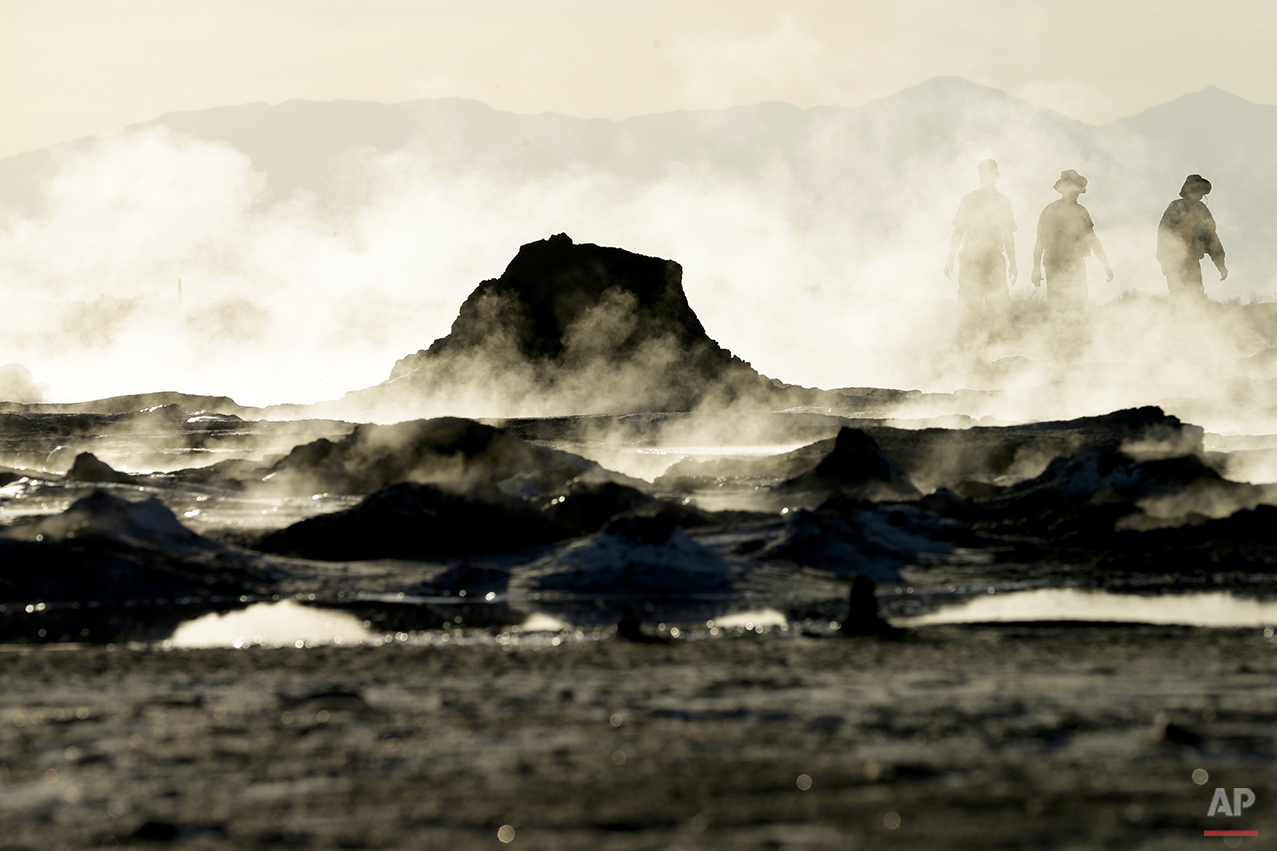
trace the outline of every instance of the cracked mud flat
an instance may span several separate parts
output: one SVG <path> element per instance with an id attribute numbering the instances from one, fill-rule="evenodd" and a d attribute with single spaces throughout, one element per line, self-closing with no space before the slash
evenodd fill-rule
<path id="1" fill-rule="evenodd" d="M 1154 600 L 1188 592 L 1225 593 L 1261 604 L 1275 597 L 1267 486 L 1229 480 L 1230 453 L 1206 450 L 1201 431 L 1151 409 L 1053 424 L 957 429 L 817 413 L 759 414 L 737 451 L 685 452 L 687 415 L 509 421 L 493 432 L 451 420 L 399 427 L 391 479 L 363 449 L 383 433 L 333 421 L 233 423 L 237 442 L 215 467 L 128 462 L 111 413 L 73 421 L 30 409 L 5 420 L 10 481 L 4 492 L 4 647 L 0 655 L 0 849 L 172 844 L 195 848 L 500 848 L 582 848 L 1199 848 L 1206 828 L 1272 829 L 1276 645 L 1264 619 L 1235 629 L 1068 621 L 920 625 L 953 603 L 1034 588 L 1100 589 Z M 353 617 L 367 635 L 300 647 L 164 648 L 188 620 L 278 598 Z M 417 551 L 422 510 L 448 518 L 518 518 L 523 530 L 492 552 Z M 900 574 L 879 584 L 881 612 L 901 627 L 878 637 L 843 637 L 829 626 L 846 608 L 847 575 L 868 570 Z M 223 421 L 179 409 L 154 413 L 147 445 L 199 458 Z M 409 548 L 383 558 L 328 561 L 294 553 L 299 541 L 324 541 L 334 517 L 347 538 Z M 1254 789 L 1257 803 L 1239 819 L 1206 816 L 1215 787 Z M 483 437 L 462 479 L 440 445 Z M 42 469 L 51 451 L 74 442 L 64 473 Z M 640 642 L 619 637 L 616 622 L 637 612 Z M 305 492 L 256 487 L 289 476 L 305 479 Z M 83 450 L 114 460 L 121 470 L 76 459 Z M 665 474 L 637 477 L 656 455 Z M 414 518 L 405 531 L 395 524 L 405 504 Z M 431 491 L 446 467 L 452 490 Z M 418 484 L 389 484 L 411 468 Z"/>

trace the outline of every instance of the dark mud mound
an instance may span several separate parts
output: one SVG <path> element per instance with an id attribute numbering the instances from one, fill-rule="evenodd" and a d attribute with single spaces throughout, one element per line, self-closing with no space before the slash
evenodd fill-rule
<path id="1" fill-rule="evenodd" d="M 370 495 L 352 508 L 307 519 L 262 538 L 254 547 L 263 552 L 288 554 L 317 560 L 346 561 L 388 558 L 419 560 L 513 552 L 595 532 L 616 515 L 637 510 L 655 510 L 661 503 L 637 490 L 614 482 L 590 483 L 577 480 L 558 491 L 527 499 L 510 497 L 492 489 L 478 489 L 486 498 L 459 495 L 430 485 L 399 484 Z"/>
<path id="2" fill-rule="evenodd" d="M 947 555 L 960 546 L 971 547 L 986 545 L 987 541 L 966 523 L 908 503 L 876 503 L 836 493 L 814 510 L 788 510 L 785 527 L 778 536 L 753 555 L 761 561 L 788 562 L 798 566 L 829 572 L 842 578 L 859 574 L 878 582 L 901 582 L 900 568 L 917 563 L 924 554 Z"/>
<path id="3" fill-rule="evenodd" d="M 395 364 L 389 383 L 347 396 L 346 402 L 385 409 L 426 401 L 483 407 L 493 412 L 550 411 L 579 413 L 649 411 L 687 411 L 700 407 L 722 407 L 742 402 L 781 407 L 814 403 L 831 394 L 783 385 L 761 375 L 710 338 L 684 295 L 678 263 L 591 244 L 576 244 L 564 233 L 523 246 L 500 278 L 484 281 L 465 300 L 449 334 Z"/>
<path id="4" fill-rule="evenodd" d="M 1142 529 L 1181 525 L 1197 514 L 1204 520 L 1211 516 L 1222 517 L 1242 508 L 1250 508 L 1277 497 L 1277 488 L 1228 481 L 1196 455 L 1137 460 L 1123 450 L 1110 448 L 1085 452 L 1076 456 L 1056 458 L 1039 477 L 1014 485 L 995 495 L 978 500 L 980 507 L 1035 531 L 1049 530 L 1058 534 L 1076 526 L 1079 531 L 1104 527 Z"/>
<path id="5" fill-rule="evenodd" d="M 822 512 L 799 509 L 790 513 L 785 528 L 778 537 L 755 554 L 758 560 L 791 562 L 795 565 L 827 571 L 845 577 L 857 573 L 864 574 L 877 581 L 900 582 L 902 578 L 899 572 L 900 560 L 874 553 L 857 521 L 838 512 Z"/>
<path id="6" fill-rule="evenodd" d="M 117 471 L 91 453 L 84 452 L 77 455 L 71 467 L 65 475 L 65 480 L 69 482 L 82 483 L 107 483 L 128 484 L 136 481 L 133 476 Z"/>
<path id="7" fill-rule="evenodd" d="M 743 573 L 743 568 L 689 537 L 682 527 L 688 520 L 677 511 L 663 511 L 647 515 L 624 515 L 614 519 L 598 533 L 518 569 L 512 578 L 511 589 L 517 591 L 556 591 L 581 594 L 632 595 L 657 597 L 730 591 L 733 580 Z"/>
<path id="8" fill-rule="evenodd" d="M 848 607 L 840 622 L 840 635 L 845 637 L 879 635 L 890 631 L 890 624 L 879 615 L 879 607 L 875 592 L 876 586 L 872 580 L 863 575 L 855 575 L 850 582 Z"/>
<path id="9" fill-rule="evenodd" d="M 304 520 L 265 537 L 255 548 L 265 552 L 288 554 L 312 559 L 341 561 L 392 558 L 427 560 L 460 555 L 514 551 L 572 536 L 573 531 L 534 508 L 512 501 L 498 504 L 457 496 L 428 485 L 401 483 L 367 497 L 353 508 Z"/>
<path id="10" fill-rule="evenodd" d="M 1100 509 L 1064 516 L 1056 515 L 1041 523 L 1036 537 L 1022 539 L 1025 545 L 1012 554 L 1011 561 L 1070 565 L 1069 570 L 1085 576 L 1085 570 L 1095 571 L 1104 578 L 1125 573 L 1186 577 L 1210 575 L 1231 574 L 1277 574 L 1277 507 L 1262 504 L 1253 509 L 1243 509 L 1223 519 L 1211 519 L 1203 515 L 1191 515 L 1179 526 L 1143 529 L 1127 521 L 1134 515 Z"/>
<path id="11" fill-rule="evenodd" d="M 7 601 L 58 600 L 130 601 L 146 599 L 257 593 L 271 585 L 274 579 L 250 558 L 208 540 L 185 528 L 165 506 L 153 498 L 135 503 L 100 491 L 75 501 L 64 513 L 15 524 L 0 531 L 0 597 Z"/>
<path id="12" fill-rule="evenodd" d="M 49 517 L 39 518 L 25 525 L 12 527 L 8 531 L 14 536 L 46 542 L 53 542 L 92 538 L 108 538 L 143 546 L 163 546 L 174 549 L 193 547 L 203 539 L 182 525 L 171 511 L 155 498 L 134 502 L 100 491 L 96 491 L 76 501 L 63 513 Z"/>
<path id="13" fill-rule="evenodd" d="M 831 492 L 840 491 L 870 500 L 916 499 L 919 495 L 906 470 L 883 450 L 865 429 L 842 426 L 833 438 L 824 439 L 785 453 L 766 457 L 741 457 L 701 461 L 689 458 L 673 464 L 653 482 L 659 488 L 688 492 L 713 487 L 767 487 L 792 496 L 797 493 L 815 493 L 809 504 L 815 505 Z"/>
<path id="14" fill-rule="evenodd" d="M 1224 485 L 1222 477 L 1195 455 L 1139 462 L 1119 449 L 1102 449 L 1085 452 L 1076 456 L 1056 458 L 1040 476 L 1009 488 L 1005 493 L 985 502 L 986 507 L 1001 507 L 1028 516 L 1050 511 L 1110 503 L 1133 504 L 1139 500 L 1169 494 L 1191 486 Z"/>
<path id="15" fill-rule="evenodd" d="M 176 404 L 117 411 L 118 404 L 140 404 L 138 396 L 121 399 L 103 401 L 103 409 L 94 410 L 95 402 L 82 405 L 0 405 L 0 458 L 6 463 L 59 472 L 69 470 L 78 454 L 88 451 L 99 458 L 124 459 L 135 469 L 164 469 L 193 463 L 201 457 L 225 458 L 231 452 L 247 454 L 263 450 L 266 444 L 280 444 L 280 451 L 318 434 L 346 433 L 350 425 L 307 422 L 247 422 L 236 415 L 182 407 Z"/>
<path id="16" fill-rule="evenodd" d="M 834 447 L 835 438 L 827 438 L 785 453 L 772 456 L 756 457 L 745 456 L 709 460 L 683 459 L 671 465 L 652 483 L 659 488 L 684 492 L 692 492 L 709 488 L 773 487 L 812 470 Z"/>
<path id="17" fill-rule="evenodd" d="M 324 438 L 297 447 L 271 467 L 265 481 L 299 493 L 323 492 L 353 494 L 369 493 L 400 483 L 432 484 L 456 491 L 495 489 L 512 497 L 565 487 L 575 477 L 608 477 L 598 465 L 571 454 L 535 446 L 501 430 L 466 419 L 447 417 L 384 425 L 361 425 L 337 443 Z"/>
<path id="18" fill-rule="evenodd" d="M 598 531 L 611 519 L 621 514 L 654 513 L 661 510 L 664 503 L 632 487 L 615 482 L 588 482 L 577 480 L 570 483 L 560 492 L 540 501 L 540 510 L 558 524 L 579 534 L 586 534 Z M 695 510 L 685 510 L 686 515 L 695 515 Z"/>
<path id="19" fill-rule="evenodd" d="M 1277 487 L 1234 482 L 1224 478 L 1196 454 L 1136 461 L 1125 450 L 1108 448 L 1054 460 L 1040 476 L 974 501 L 986 517 L 976 527 L 1021 543 L 1009 558 L 1014 561 L 1065 564 L 1111 571 L 1190 573 L 1229 571 L 1269 572 L 1277 566 L 1277 508 L 1265 504 L 1277 499 Z"/>
<path id="20" fill-rule="evenodd" d="M 1171 572 L 1182 574 L 1228 571 L 1263 573 L 1277 572 L 1277 506 L 1261 505 L 1253 509 L 1243 509 L 1226 518 L 1210 520 L 1200 516 L 1178 527 L 1143 531 L 1124 531 L 1110 537 L 1098 560 L 1101 566 L 1143 572 Z"/>
<path id="21" fill-rule="evenodd" d="M 1053 459 L 1100 449 L 1123 449 L 1134 458 L 1172 457 L 1202 452 L 1203 430 L 1164 413 L 1159 407 L 1141 407 L 1092 417 L 1009 426 L 979 426 L 967 429 L 905 429 L 874 425 L 865 429 L 890 456 L 899 462 L 920 486 L 953 487 L 972 477 L 988 480 L 1002 477 L 1029 478 L 1039 475 Z"/>
<path id="22" fill-rule="evenodd" d="M 829 433 L 852 427 L 871 437 L 879 451 L 904 470 L 910 487 L 924 491 L 945 487 L 964 495 L 988 495 L 1011 483 L 1040 475 L 1052 460 L 1093 450 L 1123 448 L 1135 458 L 1168 457 L 1202 452 L 1203 431 L 1153 406 L 1091 417 L 1011 426 L 901 428 L 878 421 L 855 420 L 844 417 L 807 415 L 806 432 L 825 430 Z M 826 438 L 786 453 L 767 457 L 738 457 L 708 461 L 686 460 L 673 464 L 654 482 L 658 487 L 685 492 L 711 488 L 774 486 L 785 480 L 803 479 L 836 449 L 837 437 Z M 533 422 L 521 424 L 519 432 L 533 438 L 540 433 Z M 856 448 L 849 446 L 839 457 L 855 459 Z M 855 467 L 830 460 L 836 474 L 839 468 Z M 889 483 L 898 473 L 887 473 L 882 480 Z M 784 433 L 775 431 L 778 443 Z"/>
<path id="23" fill-rule="evenodd" d="M 910 481 L 903 467 L 883 451 L 872 437 L 862 430 L 844 427 L 839 431 L 829 452 L 809 471 L 785 482 L 781 487 L 787 491 L 836 491 L 875 501 L 888 500 L 915 499 L 921 495 Z"/>

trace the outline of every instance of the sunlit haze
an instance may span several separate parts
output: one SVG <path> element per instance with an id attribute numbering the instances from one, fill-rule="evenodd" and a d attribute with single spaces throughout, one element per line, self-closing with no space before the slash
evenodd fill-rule
<path id="1" fill-rule="evenodd" d="M 957 75 L 1000 89 L 1090 123 L 1104 123 L 1212 84 L 1260 103 L 1277 103 L 1277 80 L 1270 40 L 1277 24 L 1277 7 L 1265 2 L 1229 2 L 1208 8 L 1182 0 L 975 2 L 778 2 L 774 0 L 595 3 L 581 0 L 443 2 L 311 0 L 199 0 L 174 4 L 164 0 L 2 0 L 0 9 L 0 157 L 88 134 L 109 133 L 166 112 L 252 102 L 349 99 L 391 102 L 420 97 L 464 96 L 515 112 L 557 111 L 584 117 L 622 118 L 646 113 L 778 100 L 799 105 L 857 105 L 939 75 Z"/>
<path id="2" fill-rule="evenodd" d="M 947 362 L 956 281 L 940 275 L 957 200 L 976 187 L 975 163 L 996 157 L 1017 219 L 1021 274 L 1012 298 L 1041 302 L 1027 275 L 1035 222 L 1063 168 L 1078 168 L 1092 180 L 1085 202 L 1117 272 L 1111 284 L 1091 267 L 1091 303 L 1166 291 L 1152 251 L 1153 228 L 1187 172 L 1207 173 L 1217 186 L 1210 198 L 1234 273 L 1223 283 L 1208 268 L 1207 291 L 1215 301 L 1268 299 L 1273 292 L 1268 144 L 1276 120 L 1277 78 L 1267 41 L 1277 8 L 1261 3 L 1230 3 L 1201 16 L 1188 3 L 588 3 L 82 2 L 0 3 L 0 284 L 11 322 L 0 361 L 23 363 L 54 402 L 159 390 L 230 395 L 243 404 L 320 401 L 386 380 L 395 361 L 446 334 L 460 304 L 481 280 L 498 276 L 521 245 L 556 234 L 678 261 L 688 300 L 713 338 L 772 378 L 820 387 L 881 386 L 951 391 L 972 382 Z M 1121 378 L 1142 386 L 1196 381 L 1206 351 L 1247 358 L 1259 348 L 1222 318 L 1189 334 L 1163 322 L 1134 323 L 1112 312 L 1101 318 L 1089 361 L 1129 363 Z M 988 355 L 1032 360 L 1021 381 L 1046 381 L 1058 348 L 1049 334 Z M 1120 393 L 1066 407 L 1072 414 L 1139 400 Z M 1166 339 L 1177 339 L 1183 363 L 1162 360 Z M 457 414 L 510 413 L 484 402 Z"/>
<path id="3" fill-rule="evenodd" d="M 1190 848 L 1217 834 L 1232 848 L 1273 831 L 1277 619 L 1277 1 L 1246 0 L 0 0 L 0 835 L 3 849 L 109 847 L 705 849 Z"/>

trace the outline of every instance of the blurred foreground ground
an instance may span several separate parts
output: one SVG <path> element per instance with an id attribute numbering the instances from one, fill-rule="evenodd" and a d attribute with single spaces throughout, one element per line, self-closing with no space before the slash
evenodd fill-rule
<path id="1" fill-rule="evenodd" d="M 779 632 L 658 644 L 566 640 L 561 646 L 503 644 L 168 651 L 94 647 L 12 646 L 0 655 L 0 849 L 137 847 L 478 849 L 508 847 L 534 849 L 1021 849 L 1267 847 L 1277 828 L 1277 644 L 1263 631 L 1100 625 L 930 626 L 882 639 L 809 638 Z M 1257 802 L 1239 818 L 1206 817 L 1215 788 L 1252 788 Z M 1204 829 L 1258 829 L 1260 839 L 1204 839 Z"/>

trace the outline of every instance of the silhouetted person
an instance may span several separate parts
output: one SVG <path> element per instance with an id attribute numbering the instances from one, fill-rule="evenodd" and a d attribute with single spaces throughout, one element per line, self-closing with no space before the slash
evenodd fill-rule
<path id="1" fill-rule="evenodd" d="M 1114 276 L 1087 210 L 1077 202 L 1079 195 L 1086 191 L 1087 180 L 1071 168 L 1062 173 L 1054 188 L 1063 198 L 1044 207 L 1038 222 L 1031 277 L 1034 286 L 1040 286 L 1045 272 L 1048 301 L 1052 309 L 1073 316 L 1081 315 L 1087 300 L 1087 279 L 1084 259 L 1093 252 L 1103 265 L 1108 281 Z"/>
<path id="2" fill-rule="evenodd" d="M 980 162 L 977 168 L 981 188 L 964 196 L 953 221 L 954 229 L 944 270 L 945 277 L 951 277 L 955 258 L 959 259 L 959 334 L 965 344 L 978 344 L 987 333 L 988 326 L 1002 321 L 1009 301 L 1008 280 L 1013 285 L 1018 277 L 1013 233 L 1017 229 L 1009 199 L 996 190 L 999 168 L 993 159 Z"/>
<path id="3" fill-rule="evenodd" d="M 1221 281 L 1227 279 L 1228 273 L 1225 263 L 1225 254 L 1216 232 L 1216 224 L 1210 211 L 1202 199 L 1211 191 L 1211 183 L 1197 173 L 1188 176 L 1179 193 L 1181 197 L 1168 206 L 1159 224 L 1157 254 L 1171 296 L 1198 299 L 1206 299 L 1200 262 L 1203 256 L 1209 255 L 1219 271 Z"/>

